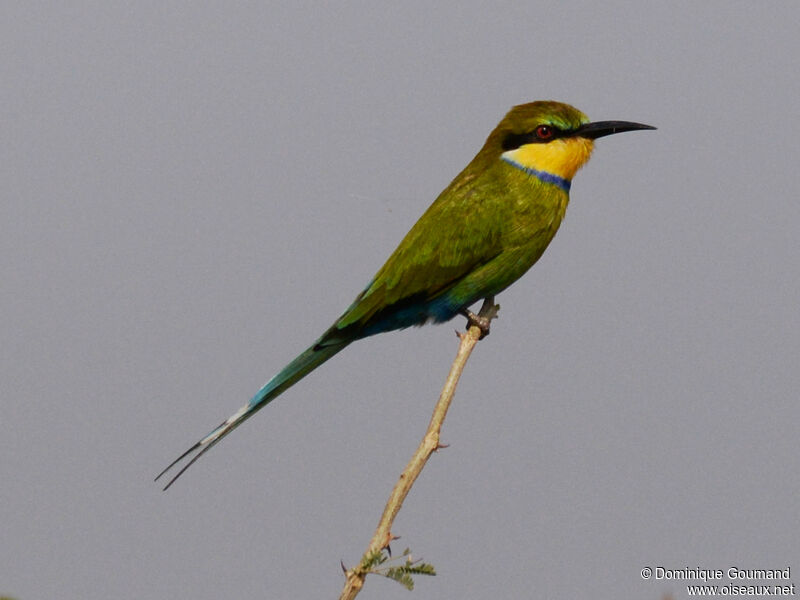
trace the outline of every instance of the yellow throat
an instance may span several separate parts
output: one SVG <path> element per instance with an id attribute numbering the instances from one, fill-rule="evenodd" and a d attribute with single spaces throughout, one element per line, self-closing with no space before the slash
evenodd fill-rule
<path id="1" fill-rule="evenodd" d="M 512 162 L 523 168 L 554 175 L 567 181 L 571 181 L 576 172 L 589 160 L 593 147 L 593 140 L 581 137 L 573 137 L 554 140 L 549 143 L 542 144 L 536 143 L 526 144 L 518 148 L 504 152 L 503 158 Z"/>

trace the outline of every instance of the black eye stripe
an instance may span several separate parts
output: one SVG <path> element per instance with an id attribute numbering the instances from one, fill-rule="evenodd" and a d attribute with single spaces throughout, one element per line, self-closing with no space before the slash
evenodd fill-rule
<path id="1" fill-rule="evenodd" d="M 526 144 L 537 143 L 547 143 L 553 140 L 564 136 L 564 132 L 553 126 L 548 126 L 552 135 L 546 139 L 542 139 L 538 137 L 536 131 L 524 133 L 511 133 L 507 134 L 502 143 L 502 149 L 505 151 L 514 150 Z"/>

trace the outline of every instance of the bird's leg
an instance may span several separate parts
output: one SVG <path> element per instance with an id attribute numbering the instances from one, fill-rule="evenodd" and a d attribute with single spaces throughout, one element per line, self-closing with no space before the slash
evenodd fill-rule
<path id="1" fill-rule="evenodd" d="M 494 304 L 494 296 L 489 296 L 485 298 L 480 310 L 477 315 L 466 308 L 462 310 L 462 315 L 466 317 L 468 322 L 468 328 L 472 326 L 477 326 L 481 331 L 481 339 L 489 335 L 490 331 L 490 324 L 492 319 L 496 318 L 500 307 Z"/>
<path id="2" fill-rule="evenodd" d="M 486 337 L 490 332 L 490 319 L 476 314 L 465 308 L 462 311 L 462 315 L 467 318 L 467 328 L 474 326 L 479 327 L 482 333 L 480 338 Z"/>

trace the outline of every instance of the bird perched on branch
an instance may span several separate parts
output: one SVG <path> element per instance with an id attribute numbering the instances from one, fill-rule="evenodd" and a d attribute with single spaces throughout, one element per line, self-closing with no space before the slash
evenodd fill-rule
<path id="1" fill-rule="evenodd" d="M 469 312 L 469 307 L 480 300 L 496 295 L 517 280 L 539 259 L 557 231 L 566 211 L 572 177 L 589 160 L 595 139 L 612 134 L 655 127 L 626 121 L 590 121 L 583 113 L 569 105 L 552 101 L 539 101 L 513 107 L 490 134 L 480 151 L 428 208 L 354 302 L 321 337 L 274 376 L 246 404 L 168 466 L 156 479 L 193 453 L 188 463 L 165 485 L 166 490 L 194 462 L 238 426 L 295 383 L 356 340 L 379 333 L 432 322 L 443 322 L 461 314 L 488 331 L 488 323 Z"/>

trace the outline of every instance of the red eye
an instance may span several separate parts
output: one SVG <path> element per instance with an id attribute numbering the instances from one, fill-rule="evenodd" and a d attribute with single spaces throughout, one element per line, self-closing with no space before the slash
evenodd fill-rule
<path id="1" fill-rule="evenodd" d="M 536 135 L 539 139 L 543 140 L 547 140 L 553 137 L 553 129 L 549 126 L 545 125 L 541 125 L 536 128 Z"/>

